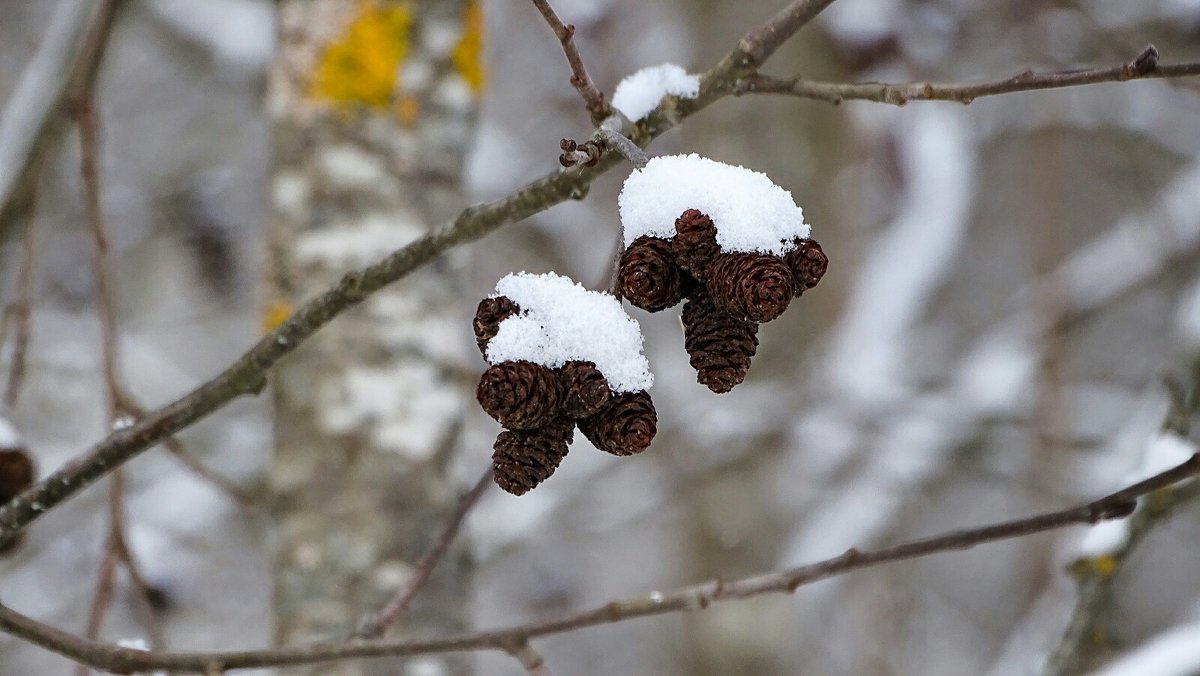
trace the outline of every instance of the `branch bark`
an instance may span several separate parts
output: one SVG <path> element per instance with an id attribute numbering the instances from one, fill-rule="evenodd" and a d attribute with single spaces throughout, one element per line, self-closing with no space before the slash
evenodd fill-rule
<path id="1" fill-rule="evenodd" d="M 558 38 L 572 73 L 570 82 L 583 100 L 594 125 L 598 125 L 612 113 L 612 109 L 606 101 L 604 96 L 591 79 L 575 44 L 574 40 L 575 26 L 571 24 L 564 24 L 550 4 L 548 0 L 531 0 Z"/>
<path id="2" fill-rule="evenodd" d="M 1089 503 L 1068 509 L 976 528 L 959 530 L 872 551 L 847 550 L 845 554 L 799 567 L 726 581 L 718 579 L 665 593 L 653 592 L 646 596 L 618 601 L 553 619 L 488 631 L 438 638 L 323 643 L 271 650 L 203 653 L 171 653 L 134 650 L 104 644 L 74 636 L 0 605 L 0 630 L 93 667 L 120 673 L 161 670 L 195 673 L 315 663 L 347 659 L 484 650 L 510 651 L 534 638 L 642 617 L 706 609 L 713 603 L 750 598 L 771 593 L 793 593 L 797 588 L 817 581 L 874 566 L 970 548 L 983 544 L 1080 524 L 1127 517 L 1135 510 L 1137 498 L 1200 474 L 1200 452 L 1182 464 Z"/>
<path id="3" fill-rule="evenodd" d="M 837 105 L 844 101 L 858 100 L 902 106 L 911 101 L 947 101 L 968 104 L 978 98 L 1019 92 L 1138 80 L 1182 77 L 1200 75 L 1200 63 L 1191 63 L 1134 67 L 1152 49 L 1152 45 L 1130 63 L 1104 68 L 1037 73 L 1029 70 L 1007 78 L 974 84 L 898 83 L 839 83 L 812 81 L 799 78 L 784 79 L 755 74 L 744 79 L 738 84 L 737 94 L 779 94 L 828 102 Z"/>

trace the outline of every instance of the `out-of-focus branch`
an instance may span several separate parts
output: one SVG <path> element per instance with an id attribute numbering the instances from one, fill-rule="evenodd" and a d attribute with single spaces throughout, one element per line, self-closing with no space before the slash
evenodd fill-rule
<path id="1" fill-rule="evenodd" d="M 32 290 L 33 267 L 36 251 L 33 229 L 28 224 L 23 235 L 16 293 L 12 301 L 5 305 L 0 321 L 0 349 L 5 345 L 10 327 L 13 331 L 13 345 L 10 355 L 9 371 L 4 392 L 4 404 L 10 408 L 15 407 L 24 379 L 26 369 L 28 348 L 31 334 Z"/>
<path id="2" fill-rule="evenodd" d="M 793 593 L 797 588 L 823 579 L 882 564 L 972 548 L 980 544 L 1024 536 L 1077 524 L 1093 524 L 1103 520 L 1124 518 L 1135 510 L 1137 498 L 1200 474 L 1200 452 L 1182 464 L 1092 502 L 1068 509 L 971 529 L 964 529 L 873 551 L 851 549 L 839 556 L 791 569 L 726 581 L 716 580 L 664 593 L 655 592 L 643 597 L 610 602 L 601 606 L 553 619 L 496 630 L 439 638 L 366 641 L 356 640 L 269 650 L 214 653 L 172 653 L 131 650 L 73 636 L 0 604 L 0 629 L 94 668 L 118 672 L 131 672 L 164 670 L 191 673 L 302 664 L 360 658 L 452 652 L 489 649 L 509 652 L 535 638 L 642 617 L 704 609 L 715 603 L 775 593 Z"/>
<path id="3" fill-rule="evenodd" d="M 492 484 L 493 470 L 490 466 L 472 488 L 462 496 L 430 550 L 424 554 L 418 563 L 412 576 L 393 598 L 362 626 L 356 636 L 363 639 L 379 638 L 403 614 L 429 577 L 436 566 L 444 557 L 470 511 L 476 506 L 488 486 Z"/>
<path id="4" fill-rule="evenodd" d="M 126 0 L 104 0 L 94 3 L 83 0 L 67 0 L 60 3 L 34 57 L 25 70 L 0 119 L 0 241 L 17 215 L 31 204 L 31 190 L 45 156 L 66 125 L 65 114 L 90 91 L 105 51 L 117 9 Z"/>
<path id="5" fill-rule="evenodd" d="M 974 84 L 907 83 L 903 84 L 867 83 L 837 83 L 812 81 L 799 78 L 783 79 L 756 74 L 747 77 L 738 84 L 738 94 L 781 94 L 829 102 L 836 105 L 849 100 L 862 100 L 901 106 L 910 101 L 948 101 L 968 104 L 978 98 L 1027 91 L 1062 88 L 1093 84 L 1162 78 L 1174 78 L 1200 75 L 1200 63 L 1158 65 L 1158 51 L 1151 45 L 1128 64 L 1104 68 L 1039 73 L 1027 70 L 1009 78 Z"/>
<path id="6" fill-rule="evenodd" d="M 570 82 L 582 98 L 594 124 L 598 125 L 613 112 L 603 94 L 592 81 L 574 42 L 575 25 L 571 24 L 563 24 L 548 0 L 532 0 L 534 5 L 542 15 L 558 39 L 572 72 Z"/>
<path id="7" fill-rule="evenodd" d="M 110 428 L 123 423 L 125 395 L 120 373 L 115 309 L 111 280 L 108 231 L 102 207 L 99 161 L 100 149 L 100 136 L 94 96 L 89 80 L 84 90 L 75 93 L 81 97 L 72 101 L 71 110 L 78 128 L 80 147 L 80 169 L 84 188 L 86 213 L 92 236 L 92 264 L 93 296 L 101 327 L 102 372 L 107 404 L 107 420 Z M 113 596 L 115 570 L 118 563 L 128 572 L 136 593 L 147 613 L 146 626 L 152 647 L 160 648 L 164 645 L 162 631 L 151 597 L 153 592 L 145 579 L 128 543 L 125 521 L 125 486 L 123 472 L 119 469 L 112 473 L 108 504 L 109 531 L 105 547 L 105 553 L 87 622 L 87 637 L 97 638 Z M 78 676 L 86 676 L 88 669 L 82 665 L 77 671 Z"/>
<path id="8" fill-rule="evenodd" d="M 511 222 L 521 220 L 567 200 L 584 198 L 591 183 L 618 162 L 614 154 L 599 159 L 595 167 L 560 171 L 537 180 L 500 199 L 467 208 L 450 223 L 423 236 L 372 265 L 346 274 L 338 284 L 298 308 L 295 313 L 219 374 L 172 403 L 151 412 L 128 428 L 115 431 L 81 456 L 0 508 L 0 546 L 28 524 L 160 440 L 195 423 L 240 396 L 259 393 L 266 385 L 267 374 L 276 363 L 338 315 L 365 300 L 373 292 L 396 281 L 455 247 L 478 239 Z M 813 3 L 793 3 L 783 13 L 788 20 L 773 19 L 744 36 L 738 46 L 702 77 L 698 97 L 678 101 L 670 116 L 661 107 L 647 116 L 634 128 L 630 138 L 641 146 L 678 125 L 683 120 L 733 92 L 736 82 L 750 74 L 758 63 L 744 50 L 769 55 L 775 47 L 760 48 L 760 39 L 776 46 L 785 38 L 779 26 L 784 22 L 790 36 L 804 24 L 796 20 L 795 6 Z M 815 16 L 815 10 L 808 10 L 808 18 Z M 820 8 L 833 0 L 822 0 Z"/>
<path id="9" fill-rule="evenodd" d="M 1070 569 L 1077 581 L 1077 601 L 1070 620 L 1057 645 L 1045 663 L 1044 676 L 1062 676 L 1079 673 L 1093 666 L 1086 664 L 1089 655 L 1096 654 L 1096 636 L 1102 636 L 1101 626 L 1112 605 L 1117 583 L 1135 551 L 1157 527 L 1166 523 L 1179 509 L 1200 499 L 1200 482 L 1191 482 L 1185 485 L 1162 490 L 1152 495 L 1150 501 L 1130 517 L 1127 538 L 1115 549 L 1099 556 L 1077 560 Z M 1187 436 L 1190 420 L 1200 402 L 1200 359 L 1193 365 L 1191 386 L 1187 389 L 1168 384 L 1171 402 L 1162 426 L 1163 432 Z"/>

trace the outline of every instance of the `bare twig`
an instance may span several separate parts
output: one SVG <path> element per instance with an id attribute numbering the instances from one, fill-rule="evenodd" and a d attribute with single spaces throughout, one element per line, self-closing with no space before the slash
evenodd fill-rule
<path id="1" fill-rule="evenodd" d="M 645 167 L 649 159 L 642 149 L 622 133 L 623 116 L 612 115 L 601 124 L 591 139 L 581 144 L 571 139 L 562 139 L 559 145 L 562 152 L 559 158 L 560 164 L 565 167 L 583 166 L 588 167 L 594 166 L 608 149 L 612 149 L 639 169 Z"/>
<path id="2" fill-rule="evenodd" d="M 613 112 L 603 94 L 591 80 L 573 39 L 575 28 L 573 24 L 564 24 L 557 15 L 548 0 L 532 0 L 534 5 L 542 15 L 558 39 L 572 72 L 570 82 L 582 98 L 594 124 L 598 125 Z"/>
<path id="3" fill-rule="evenodd" d="M 11 408 L 16 405 L 24 379 L 26 369 L 28 348 L 31 334 L 31 306 L 33 267 L 35 256 L 35 242 L 32 227 L 27 224 L 22 242 L 21 259 L 18 275 L 16 294 L 13 300 L 5 306 L 0 323 L 0 348 L 5 344 L 11 322 L 14 337 L 10 358 L 9 371 L 3 399 L 5 405 Z"/>
<path id="4" fill-rule="evenodd" d="M 442 560 L 458 533 L 466 517 L 477 504 L 488 486 L 492 483 L 493 470 L 490 466 L 487 470 L 471 489 L 461 497 L 434 544 L 419 560 L 412 576 L 387 604 L 365 622 L 356 635 L 359 638 L 379 638 L 406 611 L 409 605 L 428 579 L 436 565 Z"/>
<path id="5" fill-rule="evenodd" d="M 101 326 L 102 373 L 105 386 L 109 427 L 119 426 L 130 412 L 125 409 L 127 400 L 120 373 L 117 329 L 111 278 L 107 228 L 102 207 L 99 167 L 99 128 L 93 94 L 89 85 L 72 104 L 72 112 L 78 127 L 80 144 L 80 168 L 84 186 L 86 210 L 92 236 L 92 250 L 93 296 Z M 98 631 L 111 601 L 114 569 L 110 561 L 118 562 L 128 573 L 137 596 L 146 612 L 146 627 L 152 647 L 163 646 L 163 636 L 152 598 L 152 590 L 141 571 L 129 546 L 125 526 L 123 471 L 119 469 L 112 474 L 109 496 L 109 535 L 106 542 L 106 553 L 88 622 L 88 632 Z M 86 669 L 80 669 L 81 676 L 86 675 Z"/>
<path id="6" fill-rule="evenodd" d="M 168 670 L 191 673 L 315 663 L 347 659 L 482 650 L 508 651 L 534 638 L 647 616 L 704 609 L 715 603 L 775 593 L 791 593 L 805 584 L 877 565 L 972 548 L 976 545 L 1024 536 L 1069 526 L 1125 517 L 1135 510 L 1137 498 L 1200 474 L 1200 452 L 1182 464 L 1092 502 L 1068 509 L 976 528 L 958 530 L 873 551 L 851 549 L 840 556 L 786 570 L 730 580 L 715 580 L 664 593 L 655 592 L 646 596 L 609 603 L 553 619 L 494 630 L 430 639 L 409 639 L 323 643 L 269 650 L 202 653 L 173 653 L 131 650 L 73 636 L 0 604 L 0 630 L 96 668 L 119 672 Z"/>
<path id="7" fill-rule="evenodd" d="M 607 148 L 614 150 L 630 162 L 635 168 L 640 169 L 645 167 L 649 160 L 646 154 L 628 138 L 618 131 L 603 126 L 596 132 Z"/>
<path id="8" fill-rule="evenodd" d="M 867 83 L 837 83 L 810 81 L 798 78 L 782 79 L 755 74 L 744 78 L 737 88 L 738 94 L 782 94 L 839 104 L 844 101 L 859 100 L 902 106 L 910 101 L 947 101 L 968 104 L 978 98 L 1019 92 L 1148 79 L 1184 77 L 1200 75 L 1200 63 L 1157 65 L 1147 69 L 1145 54 L 1154 49 L 1152 45 L 1130 63 L 1106 68 L 1037 73 L 1028 70 L 1008 78 L 975 84 L 907 83 L 903 84 Z"/>

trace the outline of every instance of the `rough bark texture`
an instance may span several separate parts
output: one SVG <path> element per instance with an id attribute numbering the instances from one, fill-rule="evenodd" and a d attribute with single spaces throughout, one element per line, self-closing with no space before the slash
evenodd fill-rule
<path id="1" fill-rule="evenodd" d="M 278 528 L 275 593 L 276 637 L 283 644 L 342 635 L 401 586 L 435 536 L 457 493 L 446 462 L 459 431 L 462 403 L 471 397 L 446 374 L 465 358 L 454 323 L 457 257 L 399 287 L 382 291 L 317 336 L 280 369 L 274 382 L 277 419 L 275 456 L 271 474 Z M 460 191 L 463 157 L 473 124 L 475 98 L 462 62 L 470 8 L 466 2 L 354 2 L 350 0 L 299 0 L 281 3 L 281 50 L 271 84 L 271 107 L 276 121 L 272 274 L 278 305 L 288 307 L 334 282 L 346 271 L 383 256 L 445 220 L 463 206 Z M 448 555 L 397 627 L 440 633 L 465 627 L 469 559 L 461 546 Z M 393 659 L 290 670 L 297 674 L 395 674 L 418 666 Z M 422 658 L 423 673 L 458 674 L 469 670 L 463 657 Z"/>

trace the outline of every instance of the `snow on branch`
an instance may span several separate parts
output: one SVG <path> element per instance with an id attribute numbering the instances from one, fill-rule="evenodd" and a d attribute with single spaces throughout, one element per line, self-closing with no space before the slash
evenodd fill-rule
<path id="1" fill-rule="evenodd" d="M 623 79 L 617 86 L 614 92 L 612 106 L 632 121 L 640 120 L 656 108 L 665 96 L 674 96 L 691 99 L 699 95 L 700 81 L 699 75 L 690 75 L 680 66 L 669 63 L 641 69 Z"/>

